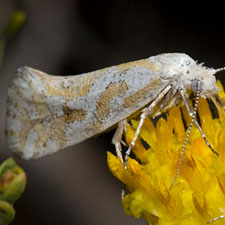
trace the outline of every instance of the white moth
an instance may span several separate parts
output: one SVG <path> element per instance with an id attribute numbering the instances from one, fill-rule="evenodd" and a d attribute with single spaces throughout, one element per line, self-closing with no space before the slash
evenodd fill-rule
<path id="1" fill-rule="evenodd" d="M 126 119 L 129 118 L 139 110 L 141 119 L 132 142 L 127 151 L 125 159 L 125 165 L 128 156 L 140 132 L 144 119 L 148 116 L 154 117 L 166 111 L 171 107 L 180 104 L 185 104 L 192 119 L 182 153 L 183 154 L 193 123 L 196 124 L 206 143 L 213 152 L 217 154 L 207 140 L 195 118 L 199 96 L 211 99 L 216 105 L 221 104 L 225 109 L 224 104 L 217 94 L 219 89 L 216 84 L 216 80 L 214 74 L 224 69 L 216 69 L 204 67 L 185 54 L 177 53 L 159 54 L 158 55 L 141 60 L 123 64 L 75 76 L 52 76 L 37 70 L 27 67 L 23 67 L 18 70 L 18 75 L 9 86 L 8 93 L 6 124 L 6 132 L 9 148 L 11 150 L 25 159 L 32 159 L 45 156 L 85 140 L 93 136 L 103 132 L 113 126 L 118 125 L 117 129 L 112 142 L 115 144 L 117 154 L 123 162 L 121 151 L 121 141 L 125 126 Z M 193 112 L 189 104 L 188 99 L 191 92 L 196 94 L 195 106 Z M 180 172 L 178 167 L 177 175 Z"/>

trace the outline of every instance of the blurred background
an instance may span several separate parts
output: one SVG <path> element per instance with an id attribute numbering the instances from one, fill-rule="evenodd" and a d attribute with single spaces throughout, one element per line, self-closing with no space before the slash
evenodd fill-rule
<path id="1" fill-rule="evenodd" d="M 26 65 L 39 69 L 51 74 L 70 75 L 91 71 L 121 63 L 144 58 L 161 53 L 172 52 L 184 52 L 200 62 L 204 62 L 207 66 L 217 68 L 225 66 L 224 6 L 213 2 L 195 3 L 184 1 L 136 0 L 109 0 L 105 1 L 91 0 L 0 0 L 0 56 L 4 52 L 0 67 L 0 162 L 12 155 L 8 150 L 4 136 L 4 124 L 6 104 L 7 87 L 10 80 L 15 77 L 17 68 Z M 39 160 L 31 161 L 24 161 L 15 157 L 18 164 L 25 169 L 28 177 L 28 183 L 25 192 L 15 205 L 17 215 L 12 225 L 88 225 L 112 225 L 117 224 L 126 225 L 137 225 L 146 223 L 140 220 L 124 215 L 120 201 L 121 185 L 110 173 L 107 166 L 106 157 L 106 151 L 115 151 L 110 141 L 114 132 L 111 132 L 89 140 L 53 155 Z M 7 35 L 5 31 L 12 15 L 15 10 L 22 10 L 26 16 L 25 24 L 14 35 Z"/>

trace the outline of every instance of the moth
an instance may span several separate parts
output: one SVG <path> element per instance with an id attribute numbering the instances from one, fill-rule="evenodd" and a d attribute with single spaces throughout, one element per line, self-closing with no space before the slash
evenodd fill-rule
<path id="1" fill-rule="evenodd" d="M 180 158 L 181 158 L 177 173 L 178 175 L 183 153 L 193 124 L 197 126 L 206 143 L 213 153 L 218 154 L 209 143 L 196 119 L 197 106 L 199 97 L 211 99 L 216 106 L 221 105 L 225 109 L 225 105 L 218 95 L 218 88 L 216 84 L 215 74 L 220 71 L 224 70 L 224 68 L 218 69 L 208 68 L 198 63 L 186 54 L 180 53 L 166 53 L 144 59 L 74 76 L 52 76 L 40 71 L 27 67 L 23 67 L 18 70 L 17 78 L 13 79 L 8 89 L 6 124 L 6 133 L 9 149 L 18 155 L 25 159 L 33 159 L 42 157 L 53 153 L 72 145 L 76 144 L 105 131 L 111 127 L 117 126 L 112 142 L 115 146 L 117 154 L 125 165 L 131 150 L 139 134 L 144 121 L 147 116 L 155 117 L 165 112 L 171 107 L 179 105 L 185 105 L 192 119 Z M 121 150 L 122 137 L 125 130 L 126 119 L 131 117 L 140 111 L 140 122 L 133 139 L 126 153 L 124 162 Z M 196 94 L 194 110 L 189 103 L 189 98 L 191 93 Z"/>

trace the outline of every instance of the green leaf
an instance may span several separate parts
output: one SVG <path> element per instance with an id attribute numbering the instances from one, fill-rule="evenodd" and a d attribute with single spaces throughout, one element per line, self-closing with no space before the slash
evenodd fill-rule
<path id="1" fill-rule="evenodd" d="M 15 215 L 15 211 L 12 205 L 5 201 L 0 200 L 0 224 L 3 225 L 7 225 L 12 222 L 12 219 L 13 221 Z"/>
<path id="2" fill-rule="evenodd" d="M 7 201 L 10 203 L 14 203 L 20 196 L 24 190 L 26 185 L 26 175 L 24 171 L 19 167 L 17 165 L 15 161 L 11 158 L 9 158 L 5 162 L 4 161 L 0 167 L 0 199 L 3 200 Z"/>
<path id="3" fill-rule="evenodd" d="M 17 165 L 14 159 L 12 158 L 10 158 L 6 160 L 0 165 L 0 179 L 1 179 L 5 172 L 14 168 L 18 166 Z"/>

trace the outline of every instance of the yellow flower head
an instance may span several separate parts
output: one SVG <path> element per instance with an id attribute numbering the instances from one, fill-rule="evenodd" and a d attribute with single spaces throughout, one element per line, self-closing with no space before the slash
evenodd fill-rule
<path id="1" fill-rule="evenodd" d="M 225 115 L 223 109 L 218 110 L 218 116 L 214 119 L 206 100 L 200 98 L 198 108 L 199 117 L 202 129 L 208 140 L 215 150 L 219 153 L 218 157 L 212 153 L 205 143 L 199 131 L 195 125 L 192 130 L 185 151 L 179 174 L 171 190 L 169 188 L 176 173 L 180 157 L 181 150 L 185 140 L 187 131 L 186 127 L 190 124 L 191 119 L 185 107 L 174 107 L 170 109 L 167 115 L 167 119 L 160 118 L 155 125 L 150 119 L 146 119 L 142 128 L 139 139 L 136 142 L 133 152 L 136 159 L 129 158 L 127 164 L 127 169 L 125 169 L 119 158 L 108 152 L 108 164 L 111 171 L 121 182 L 125 184 L 129 192 L 122 201 L 123 206 L 126 214 L 144 218 L 149 224 L 158 225 L 199 225 L 206 224 L 215 218 L 225 214 L 225 119 Z M 132 120 L 131 125 L 127 124 L 126 141 L 129 144 L 140 121 Z M 225 218 L 213 222 L 214 225 L 225 224 Z M 225 93 L 220 90 L 219 96 L 225 101 Z M 145 148 L 142 140 L 151 147 Z M 222 85 L 218 84 L 222 90 Z"/>

